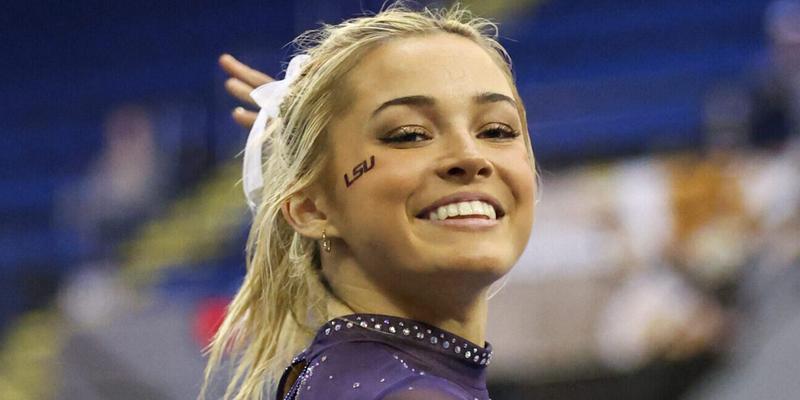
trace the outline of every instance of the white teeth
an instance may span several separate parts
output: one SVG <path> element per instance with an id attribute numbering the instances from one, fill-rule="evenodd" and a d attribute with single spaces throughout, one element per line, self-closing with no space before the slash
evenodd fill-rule
<path id="1" fill-rule="evenodd" d="M 444 220 L 450 217 L 474 215 L 481 215 L 486 216 L 493 220 L 496 219 L 496 213 L 493 206 L 481 201 L 475 200 L 473 201 L 453 203 L 438 208 L 434 211 L 430 212 L 429 217 L 430 220 Z"/>
<path id="2" fill-rule="evenodd" d="M 457 205 L 455 204 L 450 204 L 446 206 L 448 217 L 452 217 L 460 215 L 459 214 L 459 209 Z"/>
<path id="3" fill-rule="evenodd" d="M 448 216 L 448 212 L 446 207 L 439 207 L 436 211 L 439 220 L 443 220 L 447 218 Z"/>
<path id="4" fill-rule="evenodd" d="M 479 201 L 475 200 L 470 202 L 471 207 L 474 212 L 478 212 L 485 215 L 485 211 L 483 205 L 484 204 Z"/>

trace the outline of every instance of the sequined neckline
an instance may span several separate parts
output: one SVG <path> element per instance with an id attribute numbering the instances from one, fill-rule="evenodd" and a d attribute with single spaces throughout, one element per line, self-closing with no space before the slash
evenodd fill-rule
<path id="1" fill-rule="evenodd" d="M 352 314 L 335 318 L 328 322 L 320 329 L 318 336 L 330 336 L 335 337 L 358 331 L 362 333 L 369 332 L 380 333 L 382 338 L 393 337 L 411 344 L 428 348 L 445 355 L 449 358 L 455 358 L 464 363 L 481 369 L 490 364 L 493 354 L 491 344 L 487 342 L 484 348 L 472 342 L 452 333 L 422 322 L 398 317 L 376 314 Z"/>

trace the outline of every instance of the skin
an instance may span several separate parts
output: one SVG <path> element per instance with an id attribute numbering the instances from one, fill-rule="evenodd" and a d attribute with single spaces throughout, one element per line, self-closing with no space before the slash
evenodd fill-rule
<path id="1" fill-rule="evenodd" d="M 225 83 L 225 90 L 232 96 L 251 108 L 257 106 L 249 94 L 254 88 L 275 80 L 269 76 L 242 63 L 230 54 L 222 54 L 218 61 L 221 68 L 230 76 Z M 232 118 L 241 126 L 249 130 L 256 120 L 257 113 L 240 106 L 232 110 Z"/>
<path id="2" fill-rule="evenodd" d="M 285 218 L 303 235 L 320 239 L 323 228 L 332 240 L 332 252 L 322 252 L 323 273 L 336 295 L 348 308 L 340 313 L 361 312 L 393 315 L 427 322 L 479 344 L 484 344 L 488 287 L 510 270 L 527 244 L 533 220 L 535 179 L 524 141 L 520 117 L 514 105 L 511 85 L 483 48 L 468 39 L 451 34 L 442 33 L 393 40 L 374 49 L 349 74 L 345 82 L 348 106 L 329 126 L 328 147 L 332 153 L 324 175 L 316 186 L 294 196 L 283 209 Z M 419 212 L 442 197 L 460 192 L 480 192 L 497 198 L 506 214 L 493 227 L 481 229 L 439 225 L 416 217 Z M 375 156 L 375 167 L 347 189 L 342 176 L 371 155 Z M 376 110 L 387 101 L 410 96 L 426 96 L 432 104 L 392 105 L 375 114 Z M 477 94 L 495 93 L 492 101 L 476 102 Z M 390 136 L 404 141 L 385 142 Z"/>

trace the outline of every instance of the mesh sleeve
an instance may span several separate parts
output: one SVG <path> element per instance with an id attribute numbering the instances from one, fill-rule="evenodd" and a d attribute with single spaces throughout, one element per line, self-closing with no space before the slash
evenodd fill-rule
<path id="1" fill-rule="evenodd" d="M 381 400 L 466 400 L 466 398 L 440 389 L 430 388 L 414 388 L 411 385 L 412 389 L 405 388 L 405 391 L 402 388 L 391 392 L 382 397 Z"/>
<path id="2" fill-rule="evenodd" d="M 404 380 L 395 384 L 383 393 L 378 399 L 381 400 L 474 400 L 475 396 L 470 395 L 459 386 L 452 382 L 441 378 L 429 375 L 422 377 L 416 377 Z"/>

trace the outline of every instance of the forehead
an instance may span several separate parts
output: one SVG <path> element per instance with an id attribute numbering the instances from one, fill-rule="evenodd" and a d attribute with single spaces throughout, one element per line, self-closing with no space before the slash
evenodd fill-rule
<path id="1" fill-rule="evenodd" d="M 490 92 L 502 93 L 512 98 L 512 92 L 508 81 L 500 68 L 495 63 L 484 48 L 469 39 L 451 33 L 435 33 L 392 40 L 366 53 L 363 59 L 348 75 L 347 82 L 350 93 L 354 95 L 351 100 L 359 105 L 378 104 L 390 99 L 411 95 L 427 95 L 444 99 L 448 97 L 470 98 L 477 93 Z"/>

